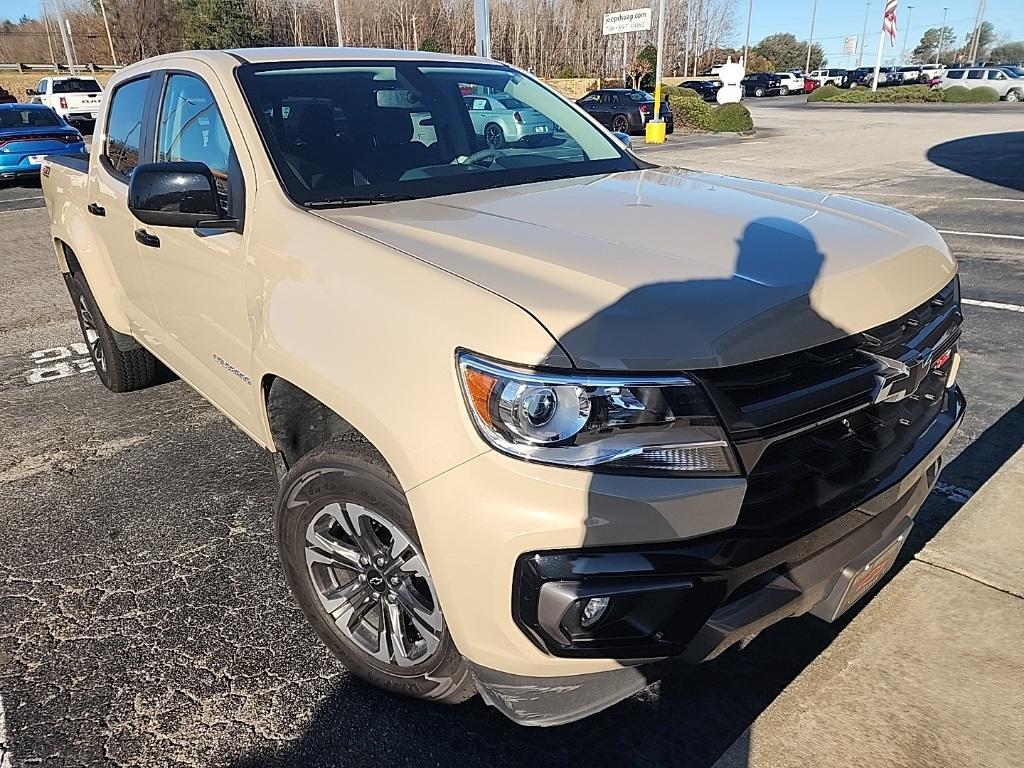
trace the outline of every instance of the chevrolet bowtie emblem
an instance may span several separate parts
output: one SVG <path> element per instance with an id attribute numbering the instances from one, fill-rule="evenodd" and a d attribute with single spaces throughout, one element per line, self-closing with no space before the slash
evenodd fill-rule
<path id="1" fill-rule="evenodd" d="M 876 404 L 884 402 L 898 402 L 911 394 L 911 367 L 902 361 L 870 353 L 864 353 L 881 364 L 881 368 L 875 375 L 876 384 L 872 402 Z M 913 362 L 915 369 L 923 360 L 918 360 Z"/>

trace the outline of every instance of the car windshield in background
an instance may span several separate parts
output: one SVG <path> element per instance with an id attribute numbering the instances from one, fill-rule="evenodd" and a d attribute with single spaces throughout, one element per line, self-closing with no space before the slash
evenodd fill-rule
<path id="1" fill-rule="evenodd" d="M 239 81 L 282 184 L 293 201 L 313 207 L 378 202 L 432 196 L 547 180 L 637 169 L 637 163 L 571 105 L 532 78 L 502 66 L 442 64 L 430 62 L 327 62 L 296 65 L 245 65 L 238 69 Z"/>
<path id="2" fill-rule="evenodd" d="M 60 126 L 61 122 L 55 113 L 50 108 L 26 108 L 10 108 L 0 109 L 0 129 Z"/>
<path id="3" fill-rule="evenodd" d="M 54 94 L 69 93 L 97 93 L 101 91 L 101 87 L 95 79 L 77 79 L 57 80 L 54 81 L 52 91 Z"/>

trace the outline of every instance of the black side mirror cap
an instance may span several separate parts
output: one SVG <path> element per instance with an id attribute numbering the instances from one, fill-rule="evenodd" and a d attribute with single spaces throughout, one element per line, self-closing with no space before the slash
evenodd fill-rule
<path id="1" fill-rule="evenodd" d="M 36 96 L 41 94 L 35 89 L 33 89 L 29 88 L 31 89 L 26 89 L 25 94 L 28 96 Z"/>
<path id="2" fill-rule="evenodd" d="M 128 207 L 138 220 L 149 225 L 188 228 L 194 228 L 212 222 L 222 223 L 223 218 L 218 201 L 218 194 L 215 177 L 207 165 L 200 162 L 161 162 L 142 164 L 136 167 L 132 173 L 128 191 Z M 220 226 L 209 228 L 226 228 Z"/>

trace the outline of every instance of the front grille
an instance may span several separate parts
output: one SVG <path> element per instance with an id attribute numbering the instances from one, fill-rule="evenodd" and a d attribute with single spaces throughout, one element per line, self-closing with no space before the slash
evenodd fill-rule
<path id="1" fill-rule="evenodd" d="M 702 372 L 698 375 L 719 410 L 748 472 L 748 488 L 737 525 L 747 529 L 762 529 L 794 535 L 821 525 L 883 489 L 881 485 L 948 404 L 947 382 L 953 366 L 953 355 L 937 369 L 933 364 L 946 350 L 955 350 L 962 320 L 956 279 L 933 298 L 895 320 L 846 339 L 772 360 Z M 907 363 L 913 372 L 907 396 L 896 402 L 873 403 L 885 365 L 873 355 Z"/>

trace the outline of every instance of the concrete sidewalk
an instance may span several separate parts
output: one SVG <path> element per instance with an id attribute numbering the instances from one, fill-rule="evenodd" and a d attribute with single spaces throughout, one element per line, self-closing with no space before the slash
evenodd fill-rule
<path id="1" fill-rule="evenodd" d="M 1019 768 L 1024 762 L 1024 452 L 1022 448 L 977 492 L 948 525 L 854 618 L 833 643 L 794 680 L 715 764 L 715 768 L 804 768 L 808 766 L 852 766 L 868 768 Z"/>

